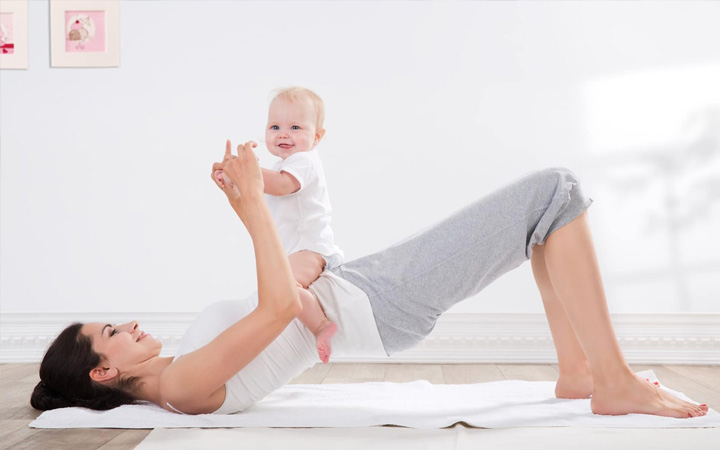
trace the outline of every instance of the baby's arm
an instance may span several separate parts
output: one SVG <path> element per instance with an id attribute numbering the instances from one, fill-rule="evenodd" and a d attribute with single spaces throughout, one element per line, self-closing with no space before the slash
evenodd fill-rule
<path id="1" fill-rule="evenodd" d="M 281 196 L 290 194 L 298 191 L 301 186 L 299 181 L 294 176 L 287 172 L 283 171 L 279 172 L 264 168 L 261 168 L 264 182 L 264 193 L 275 196 Z"/>

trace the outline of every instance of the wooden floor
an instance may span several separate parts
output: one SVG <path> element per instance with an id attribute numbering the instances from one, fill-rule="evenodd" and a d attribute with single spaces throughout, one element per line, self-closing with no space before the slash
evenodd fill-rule
<path id="1" fill-rule="evenodd" d="M 83 429 L 67 429 L 57 430 L 28 428 L 28 424 L 40 414 L 29 406 L 30 393 L 38 380 L 38 364 L 2 364 L 0 370 L 0 449 L 19 449 L 128 450 L 133 449 L 149 434 L 151 430 Z M 546 381 L 557 380 L 557 365 L 529 365 L 475 364 L 442 365 L 418 364 L 318 364 L 293 380 L 293 384 L 323 384 L 377 381 L 405 382 L 424 379 L 437 384 L 475 383 L 515 379 L 534 381 Z M 720 366 L 652 366 L 632 365 L 635 371 L 652 369 L 663 384 L 709 406 L 713 409 L 720 410 Z"/>

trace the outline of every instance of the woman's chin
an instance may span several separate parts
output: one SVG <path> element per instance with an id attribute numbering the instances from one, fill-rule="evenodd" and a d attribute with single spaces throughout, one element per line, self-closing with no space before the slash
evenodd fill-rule
<path id="1" fill-rule="evenodd" d="M 161 351 L 163 346 L 162 342 L 158 340 L 153 337 L 149 335 L 142 340 L 145 341 L 145 345 L 149 346 L 159 355 Z"/>

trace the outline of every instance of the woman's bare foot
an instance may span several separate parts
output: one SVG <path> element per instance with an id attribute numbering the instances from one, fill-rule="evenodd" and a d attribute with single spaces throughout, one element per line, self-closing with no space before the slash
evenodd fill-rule
<path id="1" fill-rule="evenodd" d="M 575 369 L 569 369 L 561 368 L 558 380 L 556 384 L 555 393 L 556 398 L 573 399 L 584 399 L 589 398 L 593 392 L 593 378 L 588 364 L 586 363 Z"/>
<path id="2" fill-rule="evenodd" d="M 684 418 L 704 416 L 707 412 L 707 407 L 693 404 L 680 399 L 639 377 L 634 374 L 623 375 L 622 380 L 613 380 L 613 384 L 599 385 L 596 382 L 591 401 L 591 409 L 595 414 L 616 415 L 621 415 L 633 413 L 647 414 L 679 418 Z"/>
<path id="3" fill-rule="evenodd" d="M 328 363 L 332 351 L 330 342 L 332 338 L 337 332 L 337 325 L 329 320 L 325 320 L 315 333 L 318 355 L 323 363 Z"/>
<path id="4" fill-rule="evenodd" d="M 680 406 L 684 405 L 688 403 L 678 397 L 667 391 L 662 388 L 656 381 L 654 385 L 660 395 L 666 400 L 676 405 Z M 708 409 L 707 405 L 703 404 L 703 405 L 692 405 L 701 409 L 704 416 L 706 412 L 707 414 Z"/>

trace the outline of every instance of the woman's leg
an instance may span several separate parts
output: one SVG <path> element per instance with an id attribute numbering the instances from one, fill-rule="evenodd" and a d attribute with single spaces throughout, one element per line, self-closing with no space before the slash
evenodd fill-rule
<path id="1" fill-rule="evenodd" d="M 386 249 L 359 259 L 348 262 L 331 270 L 364 291 L 368 296 L 385 350 L 389 354 L 412 348 L 432 331 L 439 316 L 458 302 L 476 294 L 493 281 L 529 259 L 537 245 L 543 243 L 548 235 L 574 219 L 591 204 L 592 200 L 584 195 L 578 180 L 572 172 L 563 168 L 549 168 L 527 174 L 483 197 L 432 226 Z"/>
<path id="2" fill-rule="evenodd" d="M 707 408 L 679 400 L 639 378 L 632 371 L 623 357 L 612 326 L 586 212 L 582 212 L 578 217 L 549 236 L 544 245 L 545 263 L 551 284 L 565 312 L 574 334 L 565 331 L 559 336 L 558 349 L 572 348 L 576 335 L 592 372 L 594 387 L 591 403 L 593 412 L 601 414 L 618 414 L 641 413 L 675 417 L 693 417 L 705 414 Z M 555 325 L 562 324 L 554 314 Z"/>
<path id="3" fill-rule="evenodd" d="M 559 370 L 559 378 L 556 386 L 555 393 L 557 398 L 590 398 L 593 388 L 593 379 L 587 359 L 569 321 L 566 313 L 553 287 L 548 274 L 545 259 L 544 245 L 534 245 L 531 259 L 532 269 L 543 303 L 557 353 Z"/>

